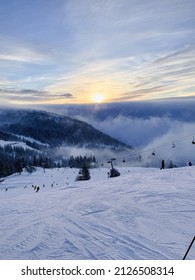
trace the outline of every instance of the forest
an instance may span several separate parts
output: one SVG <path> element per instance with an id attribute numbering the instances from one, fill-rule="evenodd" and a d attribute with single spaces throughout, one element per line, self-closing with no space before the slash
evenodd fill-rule
<path id="1" fill-rule="evenodd" d="M 84 164 L 89 168 L 96 167 L 97 162 L 95 156 L 80 156 L 82 155 L 75 156 L 71 156 L 66 158 L 62 155 L 56 155 L 54 150 L 50 149 L 46 149 L 43 151 L 28 148 L 24 148 L 19 146 L 15 146 L 11 145 L 0 146 L 0 178 L 10 175 L 14 173 L 21 173 L 24 168 L 30 173 L 37 169 L 35 167 L 41 167 L 45 169 L 48 168 L 64 167 L 77 168 L 82 168 Z M 38 145 L 35 142 L 34 145 Z"/>

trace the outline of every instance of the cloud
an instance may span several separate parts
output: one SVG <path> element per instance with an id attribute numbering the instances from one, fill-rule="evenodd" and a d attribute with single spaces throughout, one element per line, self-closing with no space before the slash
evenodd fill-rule
<path id="1" fill-rule="evenodd" d="M 75 98 L 73 94 L 69 93 L 52 93 L 47 91 L 43 91 L 30 89 L 17 90 L 11 89 L 0 89 L 0 98 L 8 99 L 12 100 L 13 98 L 13 104 L 18 102 L 22 104 L 22 103 L 31 104 L 32 102 L 39 103 L 48 103 L 52 102 L 55 103 L 56 99 L 58 102 L 58 100 L 62 101 L 74 99 Z"/>
<path id="2" fill-rule="evenodd" d="M 170 119 L 166 117 L 161 118 L 159 117 L 150 117 L 146 119 L 142 118 L 138 118 L 127 116 L 119 115 L 113 118 L 107 118 L 103 121 L 99 122 L 93 119 L 90 120 L 90 122 L 93 126 L 107 134 L 117 139 L 134 147 L 139 148 L 144 146 L 151 142 L 153 139 L 167 132 L 170 128 Z M 82 120 L 88 121 L 83 116 Z"/>
<path id="3" fill-rule="evenodd" d="M 195 146 L 191 143 L 194 135 L 195 138 L 195 98 L 189 97 L 188 98 L 172 99 L 161 101 L 119 103 L 91 105 L 83 105 L 45 106 L 48 111 L 54 112 L 84 121 L 92 125 L 101 131 L 121 141 L 134 147 L 134 151 L 128 154 L 119 156 L 120 160 L 124 156 L 126 160 L 126 164 L 135 165 L 154 166 L 159 167 L 162 158 L 166 159 L 166 165 L 171 160 L 178 165 L 182 165 L 186 164 L 191 160 L 195 165 Z M 140 152 L 143 161 L 135 161 Z M 173 150 L 172 143 L 174 141 L 176 146 Z M 155 158 L 152 154 L 154 148 L 155 152 Z"/>
<path id="4" fill-rule="evenodd" d="M 22 47 L 18 45 L 12 46 L 13 47 L 8 46 L 6 50 L 2 50 L 2 48 L 1 47 L 0 54 L 0 61 L 8 61 L 12 62 L 12 61 L 24 63 L 39 64 L 43 64 L 47 63 L 48 65 L 49 57 L 49 56 L 44 53 L 42 53 L 31 48 L 23 47 Z"/>
<path id="5" fill-rule="evenodd" d="M 195 123 L 185 123 L 187 122 L 169 120 L 169 129 L 165 133 L 161 135 L 156 137 L 141 150 L 143 157 L 143 163 L 146 164 L 152 163 L 159 162 L 164 158 L 166 162 L 166 166 L 167 168 L 172 160 L 173 164 L 179 166 L 184 165 L 188 165 L 189 161 L 192 161 L 195 165 L 195 152 L 194 154 L 195 146 L 191 143 L 195 136 Z M 155 152 L 155 157 L 151 157 L 153 149 Z M 174 142 L 174 147 L 173 145 Z"/>
<path id="6" fill-rule="evenodd" d="M 90 100 L 90 96 L 96 92 L 100 92 L 104 94 L 106 98 L 106 101 L 111 101 L 118 102 L 123 101 L 138 100 L 159 99 L 171 97 L 191 96 L 195 95 L 195 84 L 194 80 L 195 70 L 195 46 L 191 45 L 174 52 L 170 51 L 157 54 L 146 54 L 135 56 L 122 57 L 118 58 L 93 58 L 78 67 L 78 69 L 67 75 L 59 75 L 57 80 L 50 86 L 46 88 L 51 91 L 60 91 L 64 88 L 71 92 L 73 91 L 79 98 L 82 94 L 83 102 L 88 103 Z"/>
<path id="7" fill-rule="evenodd" d="M 73 94 L 69 93 L 64 93 L 62 94 L 60 93 L 55 95 L 59 97 L 58 98 L 72 99 L 74 99 L 74 98 Z"/>
<path id="8" fill-rule="evenodd" d="M 5 17 L 1 17 L 1 22 L 0 71 L 1 78 L 10 81 L 10 88 L 15 82 L 20 88 L 33 88 L 36 83 L 36 89 L 52 92 L 73 92 L 77 98 L 73 102 L 87 103 L 91 101 L 90 95 L 95 92 L 100 91 L 105 94 L 107 101 L 124 101 L 181 96 L 194 95 L 194 8 L 194 0 L 183 1 L 179 0 L 153 0 L 149 1 L 141 0 L 98 0 L 68 0 L 66 1 L 59 1 L 57 6 L 52 0 L 45 5 L 40 1 L 33 3 L 2 4 L 2 12 L 10 14 L 9 21 L 4 21 Z"/>
<path id="9" fill-rule="evenodd" d="M 189 42 L 193 41 L 191 37 L 194 31 L 193 26 L 194 12 L 194 2 L 190 0 L 184 2 L 179 0 L 167 1 L 129 1 L 125 0 L 121 1 L 89 1 L 83 0 L 81 1 L 66 1 L 65 8 L 65 22 L 73 32 L 74 39 L 77 43 L 81 51 L 86 50 L 86 53 L 91 50 L 96 50 L 96 56 L 102 55 L 105 58 L 122 57 L 126 57 L 130 54 L 133 56 L 142 56 L 147 53 L 160 50 L 169 49 L 173 50 L 178 48 L 178 43 Z"/>
<path id="10" fill-rule="evenodd" d="M 191 46 L 183 49 L 177 52 L 173 52 L 165 54 L 162 57 L 154 59 L 153 61 L 149 61 L 131 73 L 131 79 L 129 76 L 129 80 L 131 83 L 131 90 L 121 95 L 122 99 L 130 100 L 135 99 L 150 99 L 171 97 L 178 96 L 186 96 L 195 95 L 195 84 L 194 80 L 195 70 L 195 46 Z"/>
<path id="11" fill-rule="evenodd" d="M 94 3 L 94 1 L 81 1 L 79 5 L 72 1 L 68 1 L 67 6 L 67 15 L 72 21 L 75 27 L 75 34 L 79 44 L 86 47 L 86 54 L 91 48 L 95 51 L 88 62 L 87 55 L 82 57 L 86 63 L 79 69 L 78 74 L 72 79 L 79 81 L 76 86 L 80 92 L 84 92 L 94 90 L 96 87 L 107 94 L 109 101 L 150 99 L 153 98 L 164 98 L 177 95 L 182 96 L 195 94 L 189 91 L 189 86 L 194 85 L 194 45 L 186 47 L 186 43 L 193 44 L 192 36 L 194 31 L 190 23 L 193 19 L 194 4 L 192 0 L 185 3 L 181 1 L 152 1 L 148 2 L 144 1 L 107 1 L 103 9 L 101 9 L 103 2 Z M 107 81 L 108 88 L 102 81 Z M 89 84 L 91 81 L 91 89 L 89 90 Z"/>
<path id="12" fill-rule="evenodd" d="M 142 118 L 134 118 L 122 116 L 118 116 L 112 119 L 107 119 L 102 122 L 98 122 L 91 120 L 93 126 L 117 139 L 134 147 L 134 151 L 131 153 L 125 155 L 126 162 L 136 165 L 147 166 L 159 166 L 162 159 L 166 159 L 166 166 L 172 160 L 174 164 L 181 166 L 186 164 L 191 160 L 195 165 L 195 146 L 192 145 L 193 135 L 195 138 L 195 121 L 191 123 L 188 123 L 184 121 L 174 120 L 169 117 L 150 117 L 146 119 Z M 141 157 L 141 162 L 135 160 L 140 153 Z M 175 143 L 176 147 L 172 149 L 172 143 Z M 151 155 L 154 150 L 155 152 L 155 156 Z"/>
<path id="13" fill-rule="evenodd" d="M 46 91 L 40 91 L 29 89 L 23 89 L 25 90 L 17 91 L 17 93 L 21 93 L 27 95 L 33 95 L 44 94 L 48 94 L 48 92 Z"/>
<path id="14" fill-rule="evenodd" d="M 172 160 L 173 165 L 180 166 L 188 165 L 190 160 L 195 165 L 195 145 L 192 144 L 193 137 L 195 137 L 195 122 L 191 123 L 176 120 L 166 117 L 162 118 L 152 117 L 146 120 L 139 118 L 131 119 L 123 116 L 119 116 L 112 121 L 110 120 L 104 121 L 98 128 L 98 123 L 93 120 L 91 122 L 94 126 L 102 131 L 111 135 L 118 139 L 130 144 L 134 143 L 134 150 L 126 152 L 127 151 L 118 153 L 111 151 L 102 150 L 101 154 L 97 149 L 78 148 L 66 147 L 58 151 L 58 152 L 67 156 L 74 155 L 95 155 L 99 163 L 99 164 L 104 163 L 104 166 L 110 168 L 109 164 L 107 164 L 107 160 L 111 158 L 116 158 L 117 166 L 136 166 L 155 167 L 160 168 L 162 159 L 166 160 L 165 161 L 166 168 L 168 168 Z M 174 141 L 175 148 L 171 148 Z M 124 158 L 126 162 L 123 162 Z"/>

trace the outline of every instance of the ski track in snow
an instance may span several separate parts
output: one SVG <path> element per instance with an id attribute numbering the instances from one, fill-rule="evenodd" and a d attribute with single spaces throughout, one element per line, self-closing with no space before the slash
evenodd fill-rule
<path id="1" fill-rule="evenodd" d="M 91 170 L 91 180 L 83 182 L 74 182 L 79 170 L 67 168 L 49 170 L 45 172 L 41 169 L 30 175 L 24 172 L 20 175 L 15 174 L 6 178 L 0 185 L 0 259 L 114 259 L 182 259 L 195 233 L 195 167 L 160 170 L 153 168 L 124 168 L 118 168 L 122 176 L 115 178 L 107 178 L 108 169 L 104 168 Z M 195 245 L 189 253 L 188 259 L 195 259 Z M 37 194 L 31 185 L 40 185 L 40 190 Z"/>

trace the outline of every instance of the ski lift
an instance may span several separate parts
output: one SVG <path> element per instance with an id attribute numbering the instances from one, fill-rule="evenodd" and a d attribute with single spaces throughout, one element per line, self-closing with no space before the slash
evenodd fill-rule
<path id="1" fill-rule="evenodd" d="M 124 157 L 123 159 L 123 163 L 127 162 L 126 161 Z"/>
<path id="2" fill-rule="evenodd" d="M 142 157 L 140 153 L 139 154 L 137 157 L 137 160 L 140 161 L 141 161 Z"/>
<path id="3" fill-rule="evenodd" d="M 153 149 L 152 155 L 155 156 L 155 150 Z"/>
<path id="4" fill-rule="evenodd" d="M 195 138 L 193 136 L 192 144 L 195 144 Z"/>
<path id="5" fill-rule="evenodd" d="M 113 169 L 113 165 L 117 165 L 116 164 L 116 161 L 115 163 L 116 158 L 110 158 L 112 159 L 106 162 L 111 164 L 111 168 Z M 114 160 L 114 164 L 113 163 Z"/>
<path id="6" fill-rule="evenodd" d="M 176 146 L 173 140 L 172 144 L 172 148 L 175 148 Z"/>

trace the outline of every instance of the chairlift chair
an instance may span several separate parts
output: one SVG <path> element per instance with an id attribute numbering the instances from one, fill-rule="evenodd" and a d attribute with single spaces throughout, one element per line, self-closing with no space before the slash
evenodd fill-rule
<path id="1" fill-rule="evenodd" d="M 142 159 L 142 157 L 140 153 L 137 158 L 138 161 L 141 161 Z"/>
<path id="2" fill-rule="evenodd" d="M 152 155 L 155 156 L 155 150 L 153 150 Z"/>
<path id="3" fill-rule="evenodd" d="M 193 136 L 192 144 L 195 144 L 195 138 Z"/>
<path id="4" fill-rule="evenodd" d="M 172 148 L 175 148 L 176 146 L 173 140 L 172 144 Z"/>

